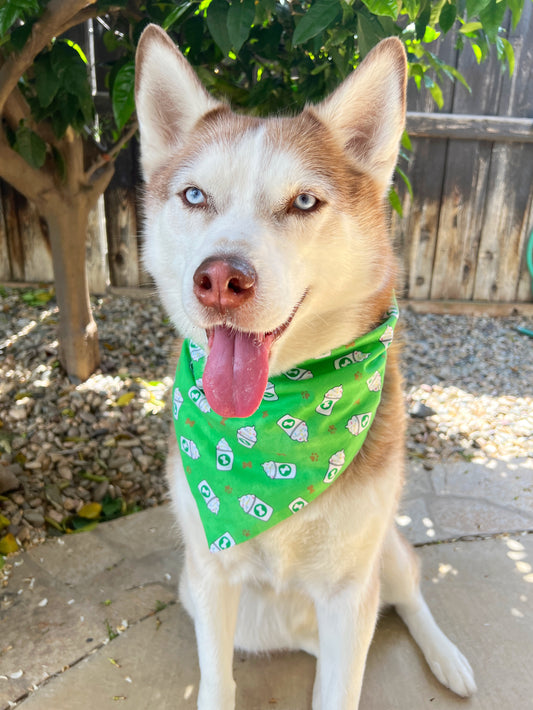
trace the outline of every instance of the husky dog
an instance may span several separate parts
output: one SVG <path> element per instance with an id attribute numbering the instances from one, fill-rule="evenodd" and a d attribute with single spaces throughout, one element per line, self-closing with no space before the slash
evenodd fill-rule
<path id="1" fill-rule="evenodd" d="M 173 504 L 186 548 L 180 595 L 195 624 L 201 677 L 198 699 L 199 710 L 231 710 L 236 706 L 232 664 L 234 646 L 254 652 L 300 648 L 318 657 L 313 694 L 313 710 L 357 710 L 365 665 L 380 604 L 394 604 L 439 681 L 461 696 L 469 696 L 476 689 L 470 664 L 436 624 L 420 592 L 417 557 L 393 525 L 404 474 L 404 408 L 393 329 L 384 318 L 395 319 L 394 288 L 397 269 L 387 228 L 387 196 L 405 120 L 406 57 L 399 39 L 384 39 L 328 98 L 293 117 L 256 118 L 238 115 L 207 93 L 184 57 L 160 28 L 152 25 L 143 32 L 137 52 L 136 101 L 141 137 L 142 167 L 146 184 L 144 260 L 176 329 L 186 338 L 181 368 L 174 392 L 174 413 L 178 436 L 172 433 L 167 466 Z M 212 525 L 223 519 L 233 500 L 236 529 L 217 536 Z M 358 414 L 359 398 L 377 395 L 377 402 Z M 219 433 L 209 434 L 218 427 L 236 434 L 235 444 Z M 328 435 L 348 437 L 342 443 L 328 449 Z M 325 362 L 333 374 L 322 381 L 316 373 Z M 297 498 L 292 491 L 300 479 L 309 484 Z M 315 463 L 323 468 L 315 479 L 308 478 Z M 370 365 L 387 358 L 386 371 Z M 260 427 L 261 418 L 271 425 L 267 435 Z M 304 416 L 296 406 L 298 400 L 308 407 Z M 234 487 L 240 488 L 239 499 L 231 498 Z M 286 490 L 284 502 L 272 502 Z"/>

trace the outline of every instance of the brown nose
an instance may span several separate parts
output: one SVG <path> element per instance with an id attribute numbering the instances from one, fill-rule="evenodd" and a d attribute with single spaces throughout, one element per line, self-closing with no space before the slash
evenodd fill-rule
<path id="1" fill-rule="evenodd" d="M 222 312 L 240 307 L 253 296 L 255 291 L 256 273 L 252 265 L 243 259 L 231 255 L 223 257 L 210 257 L 204 260 L 197 269 L 193 278 L 194 284 L 193 289 L 196 296 L 202 305 L 217 309 Z"/>

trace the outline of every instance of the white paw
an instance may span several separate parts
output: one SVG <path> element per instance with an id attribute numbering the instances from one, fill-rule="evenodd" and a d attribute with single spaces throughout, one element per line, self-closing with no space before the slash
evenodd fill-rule
<path id="1" fill-rule="evenodd" d="M 477 690 L 472 669 L 468 661 L 455 645 L 447 640 L 446 648 L 441 647 L 437 653 L 428 654 L 426 658 L 431 669 L 434 674 L 441 683 L 458 695 L 464 697 L 469 697 Z"/>

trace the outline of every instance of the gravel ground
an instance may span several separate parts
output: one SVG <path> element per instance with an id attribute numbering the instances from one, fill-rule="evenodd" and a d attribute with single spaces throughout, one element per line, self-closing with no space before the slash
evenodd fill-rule
<path id="1" fill-rule="evenodd" d="M 101 370 L 79 386 L 69 381 L 58 366 L 56 333 L 57 311 L 49 292 L 0 289 L 0 552 L 39 543 L 45 536 L 74 531 L 122 514 L 162 503 L 168 497 L 163 472 L 170 417 L 164 402 L 172 384 L 169 361 L 174 342 L 174 334 L 156 298 L 131 299 L 119 295 L 93 299 L 94 313 L 98 325 L 102 357 Z M 406 310 L 402 313 L 406 402 L 409 413 L 408 456 L 420 458 L 428 470 L 437 459 L 533 456 L 533 340 L 515 331 L 517 325 L 533 326 L 525 317 L 493 318 L 421 315 Z"/>

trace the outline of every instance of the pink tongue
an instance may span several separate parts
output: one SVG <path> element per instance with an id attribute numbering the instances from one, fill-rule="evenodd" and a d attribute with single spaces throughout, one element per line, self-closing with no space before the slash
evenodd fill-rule
<path id="1" fill-rule="evenodd" d="M 254 413 L 260 405 L 268 381 L 269 355 L 273 339 L 272 335 L 258 336 L 258 334 L 235 331 L 223 326 L 216 326 L 209 339 L 210 350 L 203 376 L 203 385 L 206 397 L 213 410 L 222 417 L 247 417 Z"/>

